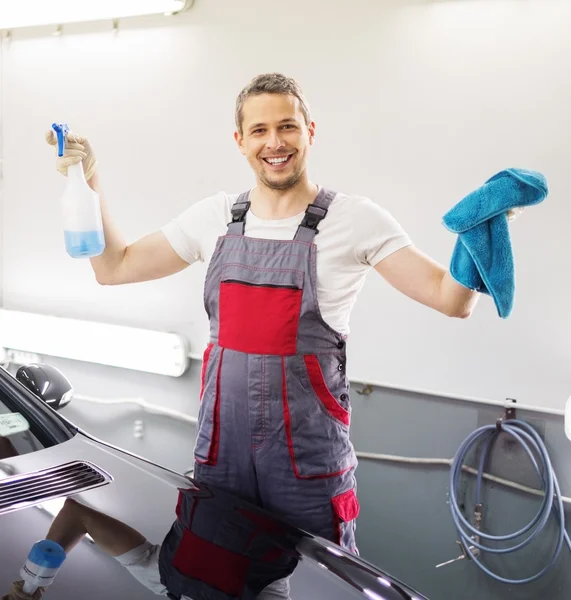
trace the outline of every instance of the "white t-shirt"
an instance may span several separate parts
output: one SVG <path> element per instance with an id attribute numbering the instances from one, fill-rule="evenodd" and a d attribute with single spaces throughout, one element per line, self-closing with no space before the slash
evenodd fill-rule
<path id="1" fill-rule="evenodd" d="M 319 232 L 314 239 L 317 249 L 317 297 L 322 317 L 329 326 L 345 336 L 349 333 L 349 318 L 358 294 L 370 269 L 392 253 L 411 244 L 411 240 L 391 214 L 366 197 L 345 195 L 338 193 L 331 203 L 328 213 L 318 226 Z M 215 249 L 217 238 L 227 232 L 227 225 L 231 220 L 231 208 L 239 195 L 221 192 L 213 196 L 202 200 L 192 205 L 180 215 L 161 229 L 175 251 L 189 264 L 198 261 L 209 262 Z M 283 240 L 292 240 L 303 218 L 304 212 L 289 218 L 274 220 L 259 219 L 250 208 L 246 216 L 245 236 Z"/>

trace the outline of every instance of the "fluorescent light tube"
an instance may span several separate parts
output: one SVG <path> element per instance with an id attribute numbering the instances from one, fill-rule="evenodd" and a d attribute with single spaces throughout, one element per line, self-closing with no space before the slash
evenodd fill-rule
<path id="1" fill-rule="evenodd" d="M 0 347 L 51 356 L 177 377 L 182 375 L 187 369 L 189 360 L 187 340 L 179 334 L 87 321 L 0 309 Z"/>
<path id="2" fill-rule="evenodd" d="M 47 25 L 57 25 L 76 22 L 85 22 L 157 14 L 173 14 L 185 10 L 193 3 L 189 0 L 0 0 L 0 29 L 9 29 Z"/>

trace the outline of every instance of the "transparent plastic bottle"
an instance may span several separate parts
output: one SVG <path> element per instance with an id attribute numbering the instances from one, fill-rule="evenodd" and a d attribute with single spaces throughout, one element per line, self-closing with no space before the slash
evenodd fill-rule
<path id="1" fill-rule="evenodd" d="M 61 566 L 66 558 L 66 554 L 62 546 L 53 541 L 44 539 L 35 543 L 28 556 L 26 562 L 20 570 L 20 575 L 24 582 L 22 590 L 26 593 L 32 595 L 40 587 L 47 587 L 52 584 L 55 577 Z"/>
<path id="2" fill-rule="evenodd" d="M 90 188 L 85 178 L 82 162 L 68 167 L 68 177 L 67 185 L 60 200 L 63 218 L 64 236 L 66 251 L 73 258 L 89 258 L 102 254 L 105 248 L 105 242 L 100 205 L 99 194 Z M 64 156 L 65 137 L 69 130 L 67 124 L 58 124 L 54 123 L 51 127 L 55 130 L 58 140 L 58 156 Z"/>

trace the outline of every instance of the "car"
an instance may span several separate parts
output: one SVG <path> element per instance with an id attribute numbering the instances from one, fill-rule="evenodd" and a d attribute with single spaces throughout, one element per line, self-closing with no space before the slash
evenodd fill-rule
<path id="1" fill-rule="evenodd" d="M 428 600 L 423 595 L 362 558 L 326 540 L 296 528 L 265 511 L 234 496 L 226 490 L 220 490 L 96 438 L 57 412 L 73 399 L 73 387 L 60 371 L 44 363 L 21 366 L 15 375 L 0 367 L 0 596 L 7 594 L 14 582 L 22 579 L 20 572 L 34 544 L 45 538 L 56 518 L 61 519 L 66 505 L 80 505 L 118 524 L 107 533 L 115 535 L 123 525 L 156 545 L 161 574 L 174 566 L 174 583 L 188 585 L 182 597 L 203 598 L 254 598 L 263 586 L 289 578 L 291 599 L 304 598 L 315 600 L 367 599 L 372 600 Z M 158 591 L 125 567 L 86 529 L 88 535 L 80 536 L 42 596 L 46 598 L 98 600 L 152 599 L 158 592 L 176 597 L 182 589 Z M 181 529 L 181 520 L 191 509 L 193 526 Z M 183 534 L 178 546 L 171 543 L 179 532 Z"/>

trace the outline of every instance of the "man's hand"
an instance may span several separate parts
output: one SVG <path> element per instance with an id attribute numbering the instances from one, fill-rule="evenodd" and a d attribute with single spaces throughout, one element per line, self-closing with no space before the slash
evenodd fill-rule
<path id="1" fill-rule="evenodd" d="M 407 296 L 450 317 L 465 318 L 470 316 L 476 304 L 480 294 L 463 286 L 455 281 L 447 270 L 413 246 L 408 246 L 391 254 L 375 266 L 375 270 L 393 287 Z"/>
<path id="2" fill-rule="evenodd" d="M 508 222 L 511 222 L 523 213 L 524 209 L 523 207 L 516 207 L 507 211 L 507 216 Z"/>
<path id="3" fill-rule="evenodd" d="M 46 589 L 43 587 L 38 588 L 33 594 L 28 594 L 22 591 L 23 583 L 24 581 L 20 580 L 13 583 L 11 588 L 7 595 L 2 596 L 2 600 L 39 600 L 42 596 Z"/>
<path id="4" fill-rule="evenodd" d="M 46 142 L 50 145 L 55 146 L 56 154 L 56 169 L 65 176 L 67 176 L 67 167 L 83 161 L 83 167 L 86 180 L 89 181 L 95 172 L 97 161 L 87 138 L 74 133 L 70 132 L 65 136 L 64 153 L 62 157 L 57 156 L 57 137 L 52 128 L 45 133 Z"/>

